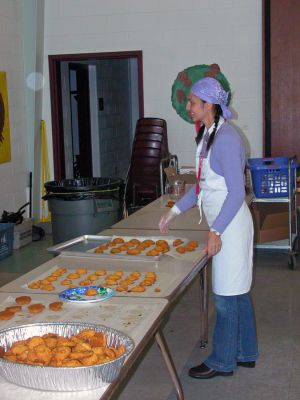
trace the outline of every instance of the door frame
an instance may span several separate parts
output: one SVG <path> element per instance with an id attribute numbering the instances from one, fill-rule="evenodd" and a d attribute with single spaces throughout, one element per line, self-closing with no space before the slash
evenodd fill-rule
<path id="1" fill-rule="evenodd" d="M 84 61 L 91 61 L 109 59 L 136 58 L 138 67 L 138 82 L 139 104 L 139 118 L 144 117 L 144 106 L 143 83 L 143 55 L 141 50 L 135 51 L 112 52 L 94 53 L 48 55 L 49 71 L 50 99 L 51 109 L 52 134 L 53 148 L 54 180 L 60 180 L 65 178 L 65 167 L 64 144 L 62 108 L 61 78 L 60 63 L 63 61 L 69 62 Z"/>
<path id="2" fill-rule="evenodd" d="M 270 37 L 271 33 L 270 6 L 270 0 L 262 0 L 262 20 L 263 24 L 262 35 L 262 45 L 263 52 L 262 56 L 263 76 L 263 141 L 263 153 L 264 157 L 271 157 L 271 46 Z"/>

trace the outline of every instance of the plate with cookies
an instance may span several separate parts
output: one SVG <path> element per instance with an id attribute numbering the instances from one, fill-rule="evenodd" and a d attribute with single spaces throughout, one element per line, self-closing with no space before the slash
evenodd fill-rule
<path id="1" fill-rule="evenodd" d="M 63 300 L 72 302 L 81 303 L 96 302 L 103 301 L 111 297 L 115 294 L 114 290 L 108 287 L 98 286 L 93 285 L 89 286 L 84 286 L 72 288 L 67 289 L 59 293 L 59 298 Z"/>

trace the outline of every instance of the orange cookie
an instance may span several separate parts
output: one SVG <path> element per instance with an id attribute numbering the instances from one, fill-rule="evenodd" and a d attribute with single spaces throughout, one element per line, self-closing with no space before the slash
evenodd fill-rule
<path id="1" fill-rule="evenodd" d="M 137 239 L 132 239 L 128 242 L 133 244 L 136 245 L 140 244 L 140 241 Z"/>
<path id="2" fill-rule="evenodd" d="M 45 306 L 39 303 L 35 303 L 37 304 L 33 304 L 29 306 L 28 307 L 28 311 L 33 314 L 36 314 L 42 312 L 45 308 Z"/>
<path id="3" fill-rule="evenodd" d="M 57 279 L 57 277 L 52 275 L 52 276 L 47 277 L 47 281 L 50 282 L 56 281 Z"/>
<path id="4" fill-rule="evenodd" d="M 18 312 L 22 310 L 22 308 L 19 304 L 18 306 L 14 306 L 6 307 L 5 311 L 9 311 L 13 313 L 14 313 Z"/>
<path id="5" fill-rule="evenodd" d="M 117 279 L 106 279 L 106 284 L 109 285 L 117 285 Z"/>
<path id="6" fill-rule="evenodd" d="M 142 242 L 142 243 L 148 246 L 154 245 L 156 243 L 154 241 L 150 239 L 147 239 Z"/>
<path id="7" fill-rule="evenodd" d="M 50 283 L 48 284 L 41 286 L 41 290 L 50 291 L 56 290 L 55 289 L 55 287 L 51 284 Z"/>
<path id="8" fill-rule="evenodd" d="M 72 280 L 68 279 L 66 279 L 62 281 L 61 280 L 60 284 L 63 285 L 67 286 L 72 284 Z"/>
<path id="9" fill-rule="evenodd" d="M 106 270 L 99 270 L 101 269 L 95 271 L 95 273 L 96 275 L 101 276 L 105 275 L 106 274 Z"/>
<path id="10" fill-rule="evenodd" d="M 183 241 L 180 239 L 175 239 L 173 242 L 173 246 L 175 247 L 181 244 L 183 244 Z"/>
<path id="11" fill-rule="evenodd" d="M 92 281 L 95 281 L 99 279 L 99 277 L 95 274 L 91 274 L 93 275 L 90 275 L 86 278 Z"/>
<path id="12" fill-rule="evenodd" d="M 48 308 L 54 311 L 58 311 L 61 310 L 61 309 L 63 305 L 63 303 L 59 301 L 51 303 L 50 303 L 48 307 L 50 307 Z"/>
<path id="13" fill-rule="evenodd" d="M 39 282 L 41 281 L 35 281 L 37 282 L 33 282 L 29 284 L 28 283 L 28 288 L 32 289 L 36 289 L 40 288 L 41 283 Z"/>
<path id="14" fill-rule="evenodd" d="M 95 288 L 91 288 L 89 289 L 88 289 L 83 293 L 87 296 L 93 296 L 98 295 L 98 290 Z"/>
<path id="15" fill-rule="evenodd" d="M 186 251 L 194 251 L 197 249 L 194 247 L 189 245 L 185 247 Z"/>
<path id="16" fill-rule="evenodd" d="M 120 237 L 116 238 L 112 241 L 117 244 L 122 243 L 124 243 L 124 239 L 122 238 L 118 238 Z"/>
<path id="17" fill-rule="evenodd" d="M 87 273 L 87 269 L 82 267 L 76 269 L 76 273 L 78 273 L 80 275 L 86 274 Z"/>
<path id="18" fill-rule="evenodd" d="M 125 246 L 127 248 L 136 246 L 131 242 L 129 241 L 130 242 L 126 242 L 122 245 Z"/>
<path id="19" fill-rule="evenodd" d="M 134 292 L 144 292 L 145 290 L 146 289 L 142 286 L 136 286 L 134 287 L 129 291 Z"/>
<path id="20" fill-rule="evenodd" d="M 155 250 L 151 250 L 147 252 L 146 255 L 149 256 L 158 256 L 159 254 L 159 252 Z"/>
<path id="21" fill-rule="evenodd" d="M 157 277 L 156 272 L 149 271 L 151 272 L 146 272 L 145 275 L 145 277 L 156 277 L 156 275 Z"/>
<path id="22" fill-rule="evenodd" d="M 165 240 L 157 240 L 156 243 L 156 245 L 161 246 L 168 246 L 168 242 Z"/>
<path id="23" fill-rule="evenodd" d="M 127 251 L 127 247 L 124 245 L 122 245 L 117 248 L 121 251 L 119 252 L 126 251 Z"/>
<path id="24" fill-rule="evenodd" d="M 110 253 L 115 254 L 117 254 L 121 252 L 120 248 L 112 248 L 110 251 Z"/>
<path id="25" fill-rule="evenodd" d="M 91 281 L 87 279 L 85 280 L 84 280 L 80 282 L 79 283 L 80 286 L 89 286 L 91 283 Z"/>
<path id="26" fill-rule="evenodd" d="M 133 271 L 130 275 L 130 276 L 138 278 L 142 275 L 141 274 L 139 271 Z"/>
<path id="27" fill-rule="evenodd" d="M 186 244 L 188 247 L 192 247 L 197 248 L 198 246 L 198 245 L 197 241 L 193 240 L 191 241 Z"/>
<path id="28" fill-rule="evenodd" d="M 29 304 L 31 301 L 31 297 L 27 296 L 19 296 L 21 297 L 17 297 L 15 300 L 17 304 L 22 305 Z"/>
<path id="29" fill-rule="evenodd" d="M 124 286 L 126 285 L 122 286 L 118 286 L 116 289 L 116 291 L 121 292 L 127 292 L 128 290 L 128 286 Z"/>
<path id="30" fill-rule="evenodd" d="M 80 278 L 80 274 L 78 273 L 71 273 L 67 275 L 67 278 L 70 279 L 76 279 Z"/>
<path id="31" fill-rule="evenodd" d="M 135 248 L 127 250 L 127 254 L 130 255 L 135 255 L 140 254 L 140 250 L 139 250 Z"/>
<path id="32" fill-rule="evenodd" d="M 184 254 L 186 251 L 185 247 L 177 247 L 176 250 L 178 253 Z"/>
<path id="33" fill-rule="evenodd" d="M 13 312 L 7 311 L 3 311 L 1 312 L 0 313 L 0 320 L 11 320 L 9 319 L 13 318 L 14 314 Z"/>

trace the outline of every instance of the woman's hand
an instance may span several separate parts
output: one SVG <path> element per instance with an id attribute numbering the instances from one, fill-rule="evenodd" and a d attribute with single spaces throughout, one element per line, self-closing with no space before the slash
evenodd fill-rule
<path id="1" fill-rule="evenodd" d="M 206 246 L 203 250 L 203 252 L 207 254 L 208 257 L 211 257 L 215 255 L 221 250 L 222 244 L 221 237 L 214 232 L 212 231 L 210 231 L 208 235 L 208 238 Z"/>
<path id="2" fill-rule="evenodd" d="M 177 215 L 174 211 L 170 210 L 166 213 L 166 214 L 162 216 L 160 220 L 159 225 L 160 232 L 165 234 L 168 233 L 169 229 L 169 226 L 171 222 L 176 216 Z"/>

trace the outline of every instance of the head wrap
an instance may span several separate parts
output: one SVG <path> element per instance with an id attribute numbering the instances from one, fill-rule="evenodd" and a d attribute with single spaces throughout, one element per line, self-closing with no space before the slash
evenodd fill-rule
<path id="1" fill-rule="evenodd" d="M 225 91 L 219 82 L 215 79 L 210 77 L 206 77 L 198 81 L 192 86 L 191 91 L 192 94 L 198 97 L 202 100 L 206 101 L 212 104 L 219 104 L 223 112 L 223 116 L 226 120 L 232 118 L 232 114 L 230 110 L 227 105 L 228 101 L 228 97 L 229 93 Z"/>
<path id="2" fill-rule="evenodd" d="M 179 116 L 189 123 L 195 124 L 186 108 L 187 103 L 189 94 L 193 85 L 198 81 L 204 78 L 209 77 L 215 78 L 222 86 L 225 91 L 229 93 L 228 98 L 227 104 L 229 104 L 231 99 L 231 92 L 229 83 L 227 79 L 220 69 L 219 65 L 214 63 L 210 65 L 204 64 L 191 66 L 179 72 L 172 86 L 172 92 L 171 97 L 172 105 L 175 110 Z"/>

